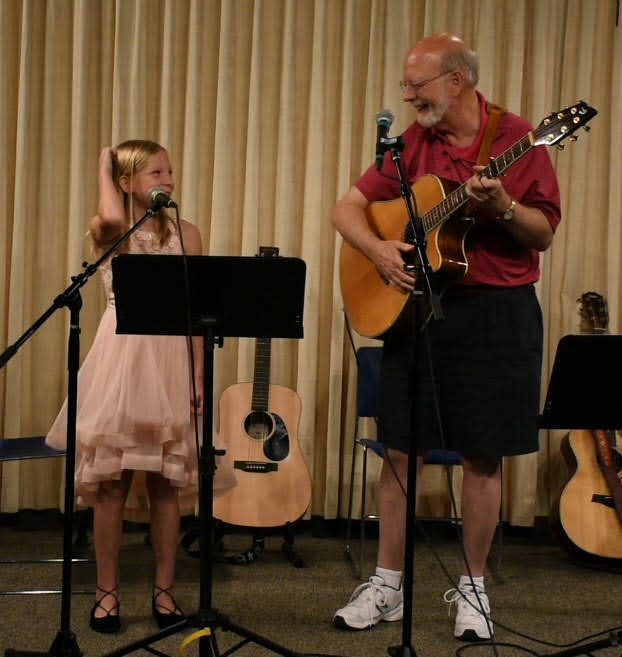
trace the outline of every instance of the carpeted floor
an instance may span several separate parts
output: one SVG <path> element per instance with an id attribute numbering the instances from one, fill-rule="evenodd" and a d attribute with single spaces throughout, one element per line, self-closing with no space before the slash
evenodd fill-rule
<path id="1" fill-rule="evenodd" d="M 264 555 L 249 566 L 234 566 L 219 560 L 213 567 L 212 607 L 231 618 L 231 622 L 257 633 L 296 653 L 353 656 L 385 656 L 389 646 L 402 646 L 402 623 L 384 623 L 367 632 L 348 632 L 335 629 L 331 623 L 332 613 L 346 602 L 357 583 L 343 555 L 344 540 L 333 538 L 319 538 L 303 534 L 296 539 L 296 549 L 306 567 L 297 569 L 283 557 L 279 536 L 267 537 Z M 560 646 L 543 645 L 519 636 L 515 632 L 561 645 L 622 624 L 622 582 L 619 574 L 573 566 L 565 552 L 555 545 L 535 545 L 527 540 L 505 540 L 499 572 L 505 581 L 486 577 L 498 642 L 519 644 L 520 648 L 472 646 L 460 653 L 467 656 L 549 654 L 588 654 L 565 652 Z M 121 557 L 122 633 L 112 636 L 101 636 L 88 629 L 88 618 L 93 596 L 74 593 L 71 600 L 71 626 L 82 654 L 93 657 L 106 654 L 157 632 L 150 611 L 152 556 L 142 532 L 125 533 Z M 417 544 L 412 646 L 417 657 L 440 657 L 454 655 L 467 645 L 454 640 L 443 594 L 451 585 L 431 550 L 423 543 Z M 60 627 L 60 595 L 1 595 L 0 600 L 0 649 L 47 652 Z M 59 530 L 26 531 L 0 526 L 0 559 L 27 559 L 61 555 L 61 539 Z M 46 564 L 0 564 L 0 590 L 60 588 L 61 566 Z M 199 561 L 179 549 L 177 599 L 186 611 L 196 612 L 199 598 Z M 441 540 L 434 546 L 443 564 L 454 577 L 459 569 L 459 551 L 453 541 Z M 72 567 L 74 589 L 94 590 L 94 564 L 82 563 Z M 176 656 L 183 638 L 191 633 L 190 628 L 156 643 L 155 649 Z M 250 536 L 236 533 L 225 538 L 225 550 L 236 553 L 250 547 Z M 215 636 L 221 654 L 241 640 L 234 633 L 216 629 Z M 251 643 L 235 654 L 261 657 L 276 653 Z M 375 541 L 368 542 L 366 570 L 369 574 L 375 552 Z M 620 655 L 621 648 L 598 649 L 597 656 Z M 199 655 L 197 642 L 186 649 L 186 655 Z"/>

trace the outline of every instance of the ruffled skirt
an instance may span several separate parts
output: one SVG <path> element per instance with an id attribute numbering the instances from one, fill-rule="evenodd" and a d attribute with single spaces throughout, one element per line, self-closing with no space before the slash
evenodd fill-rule
<path id="1" fill-rule="evenodd" d="M 92 346 L 79 371 L 76 434 L 76 467 L 75 476 L 77 503 L 82 506 L 93 506 L 100 481 L 119 480 L 123 470 L 135 471 L 125 510 L 126 519 L 144 522 L 150 519 L 145 472 L 161 473 L 177 489 L 181 515 L 195 512 L 198 489 L 197 445 L 191 405 L 188 343 L 185 337 L 171 336 L 117 335 L 115 309 L 109 306 L 104 312 Z M 214 492 L 234 486 L 235 478 L 231 462 L 226 456 L 216 458 L 217 469 L 214 479 Z M 66 449 L 66 400 L 46 439 L 47 444 L 59 449 Z M 225 447 L 214 431 L 214 445 L 219 448 Z M 199 421 L 199 442 L 203 430 Z"/>

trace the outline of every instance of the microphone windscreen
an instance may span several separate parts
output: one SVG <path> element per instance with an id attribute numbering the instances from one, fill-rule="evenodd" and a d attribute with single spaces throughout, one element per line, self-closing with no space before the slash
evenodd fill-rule
<path id="1" fill-rule="evenodd" d="M 392 125 L 395 117 L 392 111 L 388 109 L 383 109 L 376 113 L 376 120 L 378 124 Z"/>

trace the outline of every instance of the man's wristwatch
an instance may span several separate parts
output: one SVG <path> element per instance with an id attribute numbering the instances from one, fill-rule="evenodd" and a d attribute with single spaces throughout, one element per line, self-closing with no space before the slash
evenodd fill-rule
<path id="1" fill-rule="evenodd" d="M 512 198 L 511 204 L 507 210 L 501 215 L 501 218 L 505 221 L 510 221 L 513 219 L 515 212 L 516 205 L 516 201 Z"/>

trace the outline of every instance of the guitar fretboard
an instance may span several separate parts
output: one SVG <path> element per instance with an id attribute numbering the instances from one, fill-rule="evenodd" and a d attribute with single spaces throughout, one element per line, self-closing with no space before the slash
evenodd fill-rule
<path id="1" fill-rule="evenodd" d="M 469 200 L 466 191 L 466 185 L 462 184 L 421 218 L 423 228 L 426 233 L 433 229 L 450 215 L 457 210 Z M 496 178 L 533 147 L 533 133 L 530 132 L 496 158 L 492 160 L 486 168 L 482 171 L 481 176 Z"/>
<path id="2" fill-rule="evenodd" d="M 252 392 L 252 411 L 268 411 L 271 358 L 271 342 L 270 338 L 256 338 L 254 378 Z"/>

